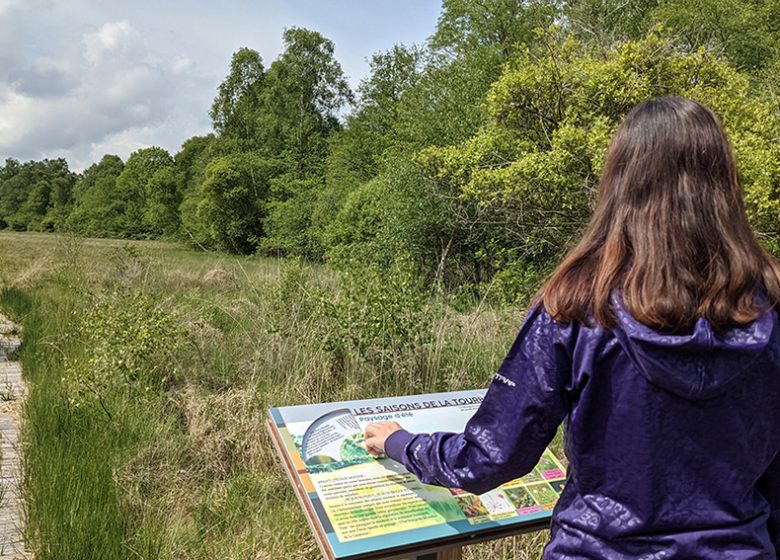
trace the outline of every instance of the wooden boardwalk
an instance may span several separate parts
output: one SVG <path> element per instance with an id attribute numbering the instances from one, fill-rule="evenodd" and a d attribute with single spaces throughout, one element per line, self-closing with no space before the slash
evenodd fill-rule
<path id="1" fill-rule="evenodd" d="M 24 512 L 21 501 L 20 488 L 22 474 L 20 460 L 18 440 L 20 416 L 22 401 L 26 393 L 26 387 L 22 379 L 21 364 L 17 361 L 11 361 L 14 351 L 20 346 L 20 339 L 13 324 L 0 314 L 0 501 L 0 560 L 21 559 L 30 558 L 25 551 L 23 535 L 24 529 Z"/>

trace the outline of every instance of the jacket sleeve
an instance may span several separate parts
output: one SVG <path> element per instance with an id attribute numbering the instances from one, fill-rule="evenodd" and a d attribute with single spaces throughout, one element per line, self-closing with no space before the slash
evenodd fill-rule
<path id="1" fill-rule="evenodd" d="M 780 451 L 778 453 L 764 475 L 759 480 L 758 487 L 769 503 L 770 507 L 770 514 L 768 522 L 768 527 L 771 539 L 779 556 L 780 554 Z"/>
<path id="2" fill-rule="evenodd" d="M 476 413 L 466 424 L 464 433 L 437 432 L 430 434 L 412 434 L 403 430 L 393 433 L 386 441 L 385 448 L 387 455 L 400 462 L 424 483 L 463 489 L 473 493 L 480 494 L 531 471 L 554 436 L 559 425 L 569 411 L 573 325 L 557 324 L 539 304 L 528 315 Z"/>

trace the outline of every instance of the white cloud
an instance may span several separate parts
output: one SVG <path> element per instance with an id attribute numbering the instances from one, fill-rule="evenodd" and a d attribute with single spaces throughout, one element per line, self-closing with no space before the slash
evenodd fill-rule
<path id="1" fill-rule="evenodd" d="M 82 31 L 77 41 L 67 34 L 61 39 L 66 47 L 39 54 L 28 49 L 5 66 L 6 74 L 0 74 L 0 158 L 9 155 L 23 159 L 35 159 L 65 155 L 76 170 L 102 158 L 103 153 L 117 153 L 125 159 L 134 150 L 154 143 L 174 152 L 189 135 L 208 131 L 208 122 L 192 117 L 193 113 L 206 113 L 202 92 L 207 80 L 198 74 L 198 68 L 191 58 L 181 55 L 167 56 L 151 49 L 144 38 L 126 18 L 102 23 Z M 182 126 L 184 120 L 192 127 L 188 130 Z"/>
<path id="2" fill-rule="evenodd" d="M 122 21 L 110 22 L 105 23 L 95 32 L 84 35 L 85 53 L 86 59 L 92 62 L 96 62 L 100 60 L 105 56 L 112 55 L 127 43 L 133 31 L 127 19 Z"/>
<path id="3" fill-rule="evenodd" d="M 194 66 L 194 62 L 190 58 L 186 57 L 177 56 L 172 60 L 171 68 L 174 74 L 183 74 L 191 70 Z"/>
<path id="4" fill-rule="evenodd" d="M 17 7 L 21 5 L 21 0 L 0 0 L 0 16 L 9 11 L 13 8 Z"/>

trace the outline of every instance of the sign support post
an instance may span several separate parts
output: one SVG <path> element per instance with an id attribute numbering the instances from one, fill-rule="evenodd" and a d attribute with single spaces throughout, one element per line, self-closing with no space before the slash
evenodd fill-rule
<path id="1" fill-rule="evenodd" d="M 455 547 L 433 553 L 429 553 L 418 556 L 409 560 L 462 560 L 462 547 Z"/>

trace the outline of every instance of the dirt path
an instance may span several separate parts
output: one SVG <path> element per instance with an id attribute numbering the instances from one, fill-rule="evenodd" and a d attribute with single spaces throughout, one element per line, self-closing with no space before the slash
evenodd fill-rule
<path id="1" fill-rule="evenodd" d="M 0 462 L 0 560 L 30 558 L 25 552 L 23 536 L 24 516 L 20 495 L 21 471 L 18 443 L 19 425 L 22 400 L 27 391 L 21 376 L 21 364 L 12 360 L 14 351 L 20 346 L 20 341 L 15 325 L 0 314 L 0 451 L 1 455 Z"/>

